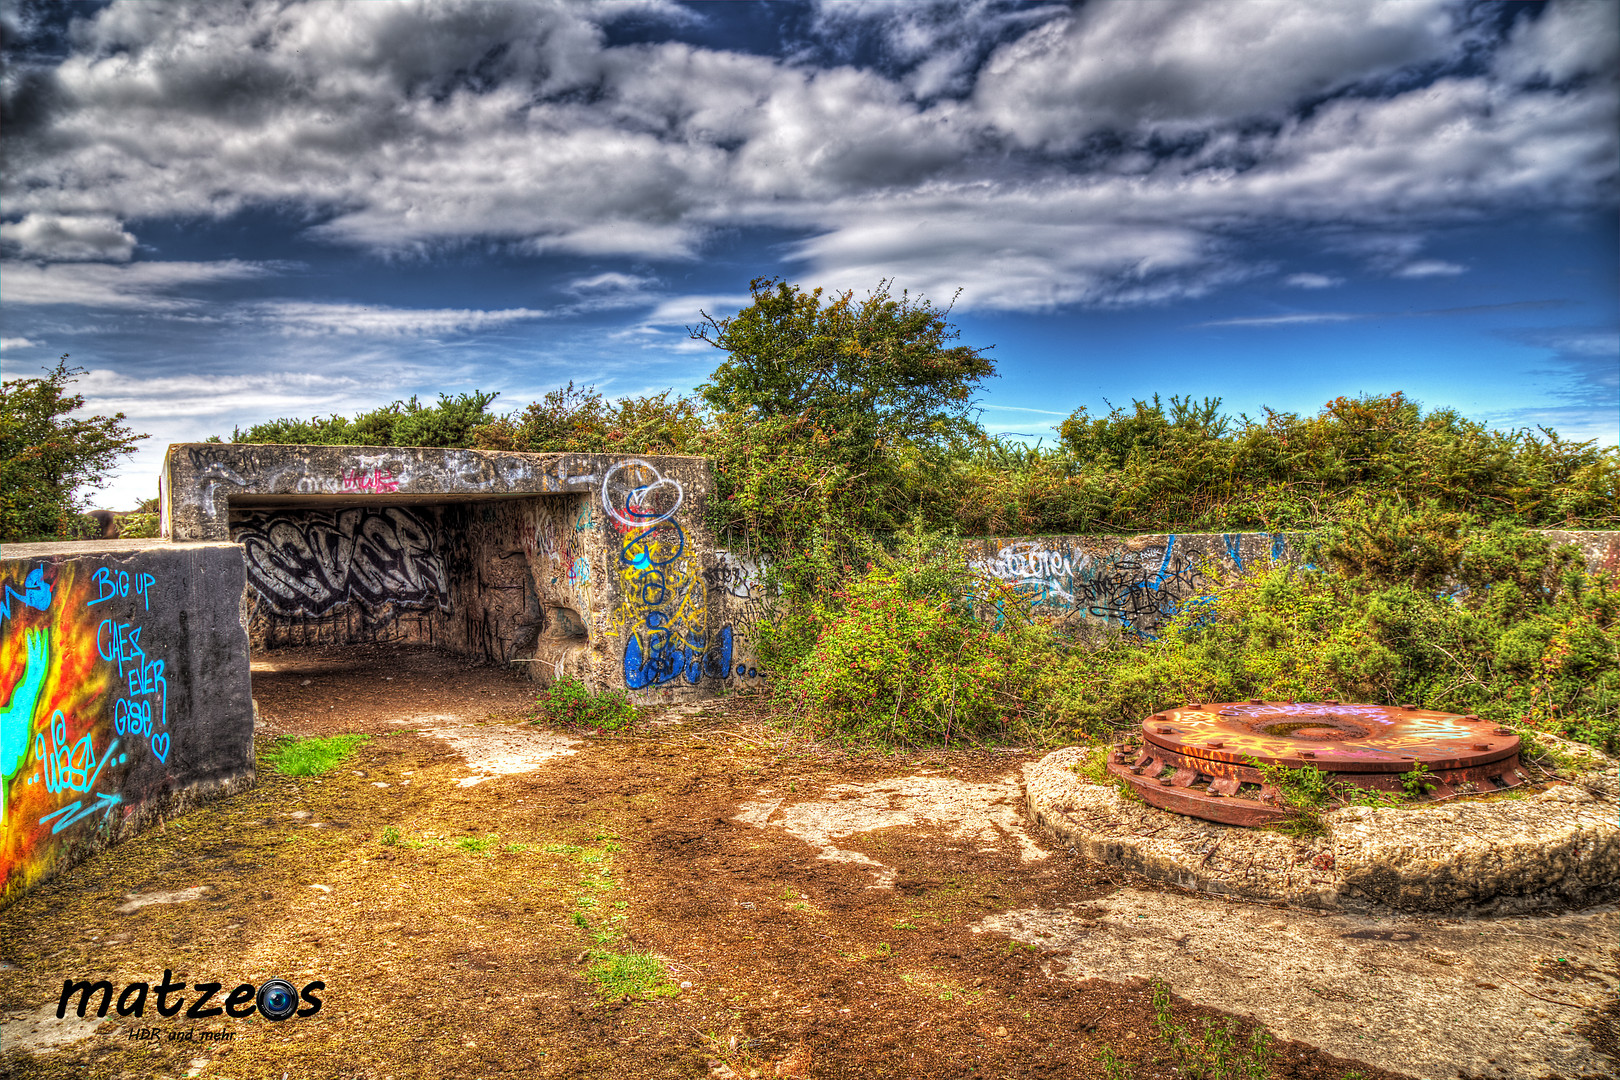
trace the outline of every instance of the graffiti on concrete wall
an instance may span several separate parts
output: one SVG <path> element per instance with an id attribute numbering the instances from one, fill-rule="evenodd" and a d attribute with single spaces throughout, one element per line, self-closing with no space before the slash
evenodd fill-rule
<path id="1" fill-rule="evenodd" d="M 643 460 L 629 460 L 612 466 L 604 475 L 600 491 L 601 506 L 619 539 L 618 572 L 621 598 L 614 622 L 624 640 L 623 669 L 626 686 L 637 690 L 681 679 L 694 685 L 704 678 L 726 678 L 731 672 L 734 633 L 728 624 L 709 638 L 707 591 L 697 552 L 689 550 L 684 531 L 676 518 L 684 497 L 682 485 Z"/>
<path id="2" fill-rule="evenodd" d="M 535 570 L 552 584 L 583 591 L 590 583 L 591 573 L 585 553 L 587 534 L 596 529 L 591 500 L 587 498 L 571 497 L 539 500 L 520 525 L 520 540 L 527 557 L 539 564 Z"/>
<path id="3" fill-rule="evenodd" d="M 1212 583 L 1204 571 L 1212 560 L 1245 569 L 1242 534 L 1226 534 L 1219 537 L 1220 548 L 1194 549 L 1175 535 L 1138 542 L 1081 545 L 1076 539 L 1056 538 L 992 541 L 993 552 L 971 562 L 974 570 L 1009 584 L 1017 597 L 1035 613 L 1062 618 L 1100 620 L 1140 637 L 1152 638 L 1174 615 L 1208 605 Z M 1287 558 L 1286 538 L 1276 535 L 1266 538 L 1272 560 Z"/>
<path id="4" fill-rule="evenodd" d="M 728 621 L 734 632 L 734 645 L 739 654 L 732 673 L 738 679 L 767 678 L 767 673 L 741 654 L 748 652 L 748 644 L 756 640 L 759 629 L 770 617 L 766 594 L 766 562 L 754 555 L 740 555 L 722 548 L 711 550 L 702 573 L 710 596 L 719 598 L 724 604 Z"/>
<path id="5" fill-rule="evenodd" d="M 371 614 L 398 607 L 436 608 L 447 613 L 451 606 L 449 580 L 433 527 L 407 507 L 351 507 L 332 512 L 312 510 L 251 510 L 232 526 L 233 539 L 245 548 L 248 581 L 261 603 L 280 616 L 322 616 L 345 604 L 357 604 Z"/>
<path id="6" fill-rule="evenodd" d="M 399 491 L 399 483 L 391 470 L 385 467 L 376 467 L 368 469 L 358 469 L 350 467 L 342 477 L 342 490 L 347 493 L 393 493 Z"/>
<path id="7" fill-rule="evenodd" d="M 22 581 L 6 580 L 0 614 L 5 633 L 0 636 L 0 725 L 0 881 L 7 890 L 43 875 L 54 852 L 54 838 L 80 827 L 114 827 L 122 818 L 114 814 L 133 794 L 125 789 L 133 769 L 143 763 L 164 766 L 171 754 L 171 722 L 165 660 L 145 621 L 153 589 L 164 586 L 154 575 L 65 561 L 40 563 L 14 572 Z"/>

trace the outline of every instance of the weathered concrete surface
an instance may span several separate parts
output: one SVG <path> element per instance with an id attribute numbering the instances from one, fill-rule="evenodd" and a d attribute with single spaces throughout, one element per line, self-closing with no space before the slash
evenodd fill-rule
<path id="1" fill-rule="evenodd" d="M 1228 896 L 1123 887 L 1097 901 L 994 913 L 973 925 L 976 932 L 1000 932 L 1049 954 L 1052 977 L 1125 983 L 1158 979 L 1192 1002 L 1253 1017 L 1283 1038 L 1298 1040 L 1347 1058 L 1433 1080 L 1465 1075 L 1528 1078 L 1612 1075 L 1620 1067 L 1576 1029 L 1611 1001 L 1620 985 L 1620 913 L 1610 906 L 1553 915 L 1449 918 L 1389 913 L 1365 914 L 1243 902 Z M 730 820 L 809 845 L 821 858 L 866 866 L 880 889 L 894 880 L 894 870 L 871 855 L 842 846 L 850 837 L 897 827 L 937 828 L 985 848 L 1017 853 L 1024 862 L 1046 858 L 1039 834 L 1016 815 L 1018 773 L 978 782 L 931 774 L 835 785 L 813 795 L 762 787 Z M 1255 857 L 1282 864 L 1286 838 L 1251 830 L 1228 830 L 1260 841 Z"/>
<path id="2" fill-rule="evenodd" d="M 474 450 L 423 448 L 196 443 L 171 445 L 166 454 L 162 489 L 163 535 L 178 540 L 228 540 L 230 509 L 247 506 L 441 503 L 457 501 L 454 497 L 491 498 L 544 494 L 597 493 L 603 481 L 603 462 L 613 460 L 604 455 L 494 453 Z M 656 464 L 700 459 L 646 459 Z"/>
<path id="3" fill-rule="evenodd" d="M 382 641 L 421 643 L 494 662 L 522 664 L 539 682 L 575 675 L 596 689 L 623 688 L 643 702 L 710 695 L 723 685 L 748 684 L 763 678 L 749 646 L 764 606 L 757 566 L 717 548 L 703 521 L 713 485 L 708 462 L 701 458 L 499 453 L 447 449 L 186 444 L 169 447 L 164 485 L 165 533 L 177 539 L 228 537 L 243 545 L 247 559 L 250 631 L 255 648 Z"/>
<path id="4" fill-rule="evenodd" d="M 1192 1002 L 1254 1017 L 1282 1038 L 1300 1040 L 1334 1054 L 1429 1080 L 1489 1076 L 1529 1078 L 1613 1075 L 1620 1067 L 1576 1030 L 1620 990 L 1620 913 L 1609 907 L 1555 916 L 1478 919 L 1351 915 L 1269 908 L 1192 894 L 1168 895 L 1127 888 L 1098 902 L 1061 908 L 1014 911 L 984 918 L 977 927 L 1068 955 L 1054 963 L 1055 973 L 1071 979 L 1162 980 Z"/>
<path id="5" fill-rule="evenodd" d="M 1590 573 L 1603 573 L 1620 576 L 1620 532 L 1593 530 L 1546 530 L 1545 534 L 1558 544 L 1569 544 L 1578 548 L 1586 559 L 1587 569 Z"/>
<path id="6" fill-rule="evenodd" d="M 1046 859 L 1048 854 L 1032 841 L 1024 830 L 1018 808 L 1019 790 L 1012 776 L 986 783 L 972 783 L 948 777 L 916 776 L 893 778 L 872 783 L 835 785 L 819 798 L 807 799 L 769 789 L 758 792 L 754 800 L 741 805 L 733 820 L 771 831 L 780 830 L 814 847 L 822 859 L 860 864 L 874 869 L 873 888 L 892 888 L 896 871 L 861 852 L 840 848 L 834 841 L 852 835 L 900 826 L 933 826 L 947 829 L 952 837 L 974 841 L 986 850 L 995 850 L 1011 838 L 1024 862 Z"/>
<path id="7" fill-rule="evenodd" d="M 1222 825 L 1168 812 L 1122 797 L 1114 787 L 1090 783 L 1072 771 L 1092 751 L 1071 746 L 1024 767 L 1025 792 L 1030 815 L 1065 844 L 1094 859 L 1195 891 L 1348 911 L 1479 912 L 1586 906 L 1620 899 L 1620 835 L 1612 796 L 1575 786 L 1560 786 L 1520 799 L 1456 800 L 1394 808 L 1346 808 L 1323 815 L 1328 835 L 1301 841 L 1270 831 Z"/>
<path id="8" fill-rule="evenodd" d="M 1278 561 L 1298 561 L 1303 533 L 1227 533 L 1102 536 L 989 537 L 966 541 L 972 567 L 1010 585 L 1036 613 L 1072 627 L 1111 626 L 1140 637 L 1152 637 L 1176 612 L 1199 604 L 1214 591 L 1211 570 L 1243 572 Z M 1620 573 L 1620 532 L 1551 530 L 1545 532 L 1557 544 L 1574 544 L 1586 558 L 1589 572 Z"/>
<path id="9" fill-rule="evenodd" d="M 241 549 L 229 543 L 97 542 L 6 546 L 0 553 L 0 699 L 0 775 L 4 797 L 0 820 L 0 903 L 157 820 L 251 784 L 254 776 L 248 645 L 240 611 L 245 579 Z"/>

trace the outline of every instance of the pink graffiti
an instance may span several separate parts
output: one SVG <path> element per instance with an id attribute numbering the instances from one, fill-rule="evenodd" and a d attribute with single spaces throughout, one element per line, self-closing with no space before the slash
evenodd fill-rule
<path id="1" fill-rule="evenodd" d="M 368 473 L 362 473 L 351 467 L 342 479 L 343 491 L 349 492 L 385 493 L 399 491 L 399 485 L 390 470 L 383 468 L 373 469 Z"/>

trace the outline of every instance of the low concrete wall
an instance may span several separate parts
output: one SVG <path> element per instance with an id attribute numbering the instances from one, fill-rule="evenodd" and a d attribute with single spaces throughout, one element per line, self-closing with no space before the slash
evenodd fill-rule
<path id="1" fill-rule="evenodd" d="M 80 860 L 200 801 L 251 785 L 254 776 L 253 725 L 248 649 L 241 604 L 245 580 L 242 549 L 230 543 L 169 544 L 162 541 L 95 541 L 80 543 L 9 545 L 0 550 L 0 779 L 0 905 Z"/>
<path id="2" fill-rule="evenodd" d="M 1142 638 L 1152 638 L 1173 614 L 1211 594 L 1211 568 L 1245 571 L 1273 561 L 1298 561 L 1299 533 L 1229 533 L 1225 534 L 1163 534 L 1131 536 L 1065 536 L 984 538 L 967 541 L 973 567 L 1010 585 L 1039 613 L 1076 626 L 1114 627 Z M 1545 533 L 1557 544 L 1571 544 L 1582 551 L 1590 572 L 1620 573 L 1620 532 L 1549 530 Z"/>
<path id="3" fill-rule="evenodd" d="M 254 647 L 407 640 L 498 663 L 520 663 L 539 682 L 575 675 L 594 688 L 625 688 L 642 702 L 708 696 L 722 686 L 761 679 L 750 645 L 763 606 L 755 566 L 718 549 L 703 520 L 713 486 L 708 460 L 688 457 L 497 453 L 453 449 L 181 444 L 169 448 L 163 485 L 165 530 L 176 540 L 230 538 L 246 552 L 250 633 Z"/>
<path id="4" fill-rule="evenodd" d="M 984 538 L 967 541 L 971 564 L 977 570 L 1009 584 L 1038 613 L 1077 626 L 1113 627 L 1149 639 L 1183 606 L 1209 594 L 1214 586 L 1208 570 L 1216 566 L 1243 571 L 1259 564 L 1295 558 L 1289 534 L 1234 533 L 1230 534 L 1165 534 L 1132 536 L 1067 536 Z"/>

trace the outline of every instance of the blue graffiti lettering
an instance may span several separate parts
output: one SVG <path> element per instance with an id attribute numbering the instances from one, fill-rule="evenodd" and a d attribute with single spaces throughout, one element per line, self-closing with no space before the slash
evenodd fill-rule
<path id="1" fill-rule="evenodd" d="M 115 573 L 104 566 L 97 569 L 92 579 L 98 588 L 98 598 L 86 602 L 86 608 L 108 600 L 127 596 L 130 590 L 130 576 L 128 572 L 120 570 Z"/>
<path id="2" fill-rule="evenodd" d="M 601 493 L 603 509 L 621 537 L 619 580 L 622 600 L 616 619 L 624 636 L 623 670 L 627 687 L 640 689 L 681 678 L 693 685 L 705 678 L 730 678 L 734 636 L 729 626 L 709 635 L 706 586 L 695 559 L 688 553 L 683 529 L 674 518 L 685 496 L 679 480 L 664 477 L 648 462 L 632 460 L 611 467 L 605 475 Z"/>
<path id="3" fill-rule="evenodd" d="M 1241 553 L 1241 534 L 1222 534 L 1222 542 L 1229 557 L 1241 572 L 1245 569 Z"/>
<path id="4" fill-rule="evenodd" d="M 136 577 L 134 584 L 135 591 L 142 597 L 145 610 L 149 612 L 150 608 L 151 587 L 156 583 L 155 575 L 143 572 Z"/>
<path id="5" fill-rule="evenodd" d="M 12 613 L 11 602 L 13 598 L 22 601 L 26 605 L 42 612 L 48 610 L 52 599 L 51 585 L 44 579 L 44 565 L 34 567 L 24 578 L 24 591 L 19 593 L 7 583 L 0 595 L 0 616 L 9 619 Z"/>

